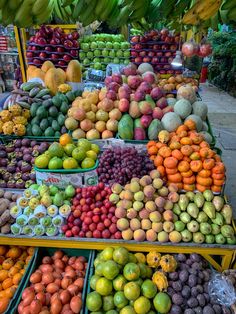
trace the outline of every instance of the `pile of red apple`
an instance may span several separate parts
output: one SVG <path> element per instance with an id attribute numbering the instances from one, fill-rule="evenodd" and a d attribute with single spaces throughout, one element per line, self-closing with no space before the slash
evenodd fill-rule
<path id="1" fill-rule="evenodd" d="M 38 31 L 30 39 L 28 44 L 26 56 L 29 64 L 33 64 L 36 66 L 40 66 L 44 61 L 49 60 L 53 62 L 57 66 L 62 67 L 66 67 L 69 61 L 73 59 L 78 56 L 79 43 L 78 42 L 79 35 L 77 31 L 74 31 L 71 33 L 66 34 L 62 29 L 58 27 L 54 28 L 44 25 L 42 25 Z"/>
<path id="2" fill-rule="evenodd" d="M 77 237 L 115 239 L 121 239 L 121 232 L 117 228 L 116 223 L 118 219 L 115 216 L 115 211 L 116 207 L 109 201 L 109 197 L 112 192 L 110 188 L 102 183 L 100 183 L 96 186 L 92 186 L 80 188 L 76 188 L 76 194 L 72 201 L 72 212 L 69 216 L 65 225 L 61 227 L 62 231 L 66 237 Z"/>
<path id="3" fill-rule="evenodd" d="M 135 36 L 131 37 L 131 42 L 132 46 L 131 53 L 131 61 L 138 64 L 145 62 L 151 63 L 154 66 L 155 70 L 162 74 L 179 74 L 182 72 L 178 70 L 173 70 L 170 65 L 178 49 L 180 38 L 179 34 L 174 35 L 170 33 L 167 29 L 163 29 L 160 31 L 156 30 L 152 30 L 143 36 Z"/>

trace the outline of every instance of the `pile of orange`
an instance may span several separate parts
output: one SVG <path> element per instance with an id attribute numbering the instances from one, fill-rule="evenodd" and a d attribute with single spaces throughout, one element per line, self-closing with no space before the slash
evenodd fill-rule
<path id="1" fill-rule="evenodd" d="M 10 301 L 13 297 L 20 282 L 31 258 L 34 253 L 34 249 L 30 247 L 5 246 L 1 245 L 0 248 L 0 313 L 4 313 L 7 308 Z"/>
<path id="2" fill-rule="evenodd" d="M 196 132 L 196 126 L 193 120 L 188 120 L 174 132 L 161 131 L 158 136 L 159 142 L 152 141 L 148 142 L 147 147 L 148 153 L 161 175 L 168 183 L 175 183 L 180 190 L 192 191 L 197 190 L 202 192 L 208 189 L 218 193 L 221 192 L 225 179 L 225 167 L 220 157 L 215 151 L 211 149 L 209 144 L 204 139 L 202 135 Z"/>

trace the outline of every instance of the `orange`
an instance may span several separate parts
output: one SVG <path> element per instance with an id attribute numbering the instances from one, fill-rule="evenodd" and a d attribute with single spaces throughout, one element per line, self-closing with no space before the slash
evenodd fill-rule
<path id="1" fill-rule="evenodd" d="M 67 144 L 72 143 L 72 139 L 70 135 L 66 133 L 62 135 L 61 136 L 59 140 L 59 143 L 63 146 L 65 146 Z"/>
<path id="2" fill-rule="evenodd" d="M 1 270 L 0 271 L 0 282 L 1 282 L 8 278 L 8 271 L 3 269 Z"/>
<path id="3" fill-rule="evenodd" d="M 19 268 L 15 267 L 14 265 L 13 267 L 11 267 L 8 273 L 8 276 L 11 277 L 12 277 L 19 272 Z"/>
<path id="4" fill-rule="evenodd" d="M 23 276 L 23 274 L 19 273 L 18 273 L 14 275 L 12 281 L 14 285 L 18 285 L 21 280 L 21 279 Z"/>
<path id="5" fill-rule="evenodd" d="M 2 283 L 2 288 L 5 290 L 13 285 L 13 283 L 12 278 L 9 278 L 5 279 Z"/>

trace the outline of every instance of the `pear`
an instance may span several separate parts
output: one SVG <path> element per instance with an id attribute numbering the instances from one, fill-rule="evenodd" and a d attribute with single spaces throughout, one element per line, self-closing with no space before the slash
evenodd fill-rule
<path id="1" fill-rule="evenodd" d="M 64 198 L 62 193 L 61 192 L 57 192 L 54 197 L 53 200 L 53 204 L 59 207 L 63 205 L 64 201 Z"/>
<path id="2" fill-rule="evenodd" d="M 219 211 L 223 208 L 224 204 L 224 198 L 220 196 L 214 196 L 213 200 L 212 201 L 213 204 L 215 205 L 216 211 Z"/>
<path id="3" fill-rule="evenodd" d="M 184 211 L 186 210 L 189 203 L 189 199 L 186 195 L 182 194 L 181 194 L 179 198 L 178 204 L 181 210 Z"/>
<path id="4" fill-rule="evenodd" d="M 189 203 L 187 207 L 187 213 L 191 216 L 196 219 L 198 215 L 199 211 L 199 209 L 196 204 L 192 203 Z"/>
<path id="5" fill-rule="evenodd" d="M 210 190 L 205 190 L 203 193 L 203 195 L 206 201 L 211 202 L 213 200 L 214 196 L 213 192 Z"/>
<path id="6" fill-rule="evenodd" d="M 219 225 L 215 224 L 211 224 L 212 232 L 213 235 L 215 235 L 219 234 L 221 229 Z"/>
<path id="7" fill-rule="evenodd" d="M 207 215 L 210 219 L 214 219 L 216 215 L 215 211 L 216 212 L 214 204 L 213 204 L 209 201 L 207 201 L 204 203 L 203 210 Z"/>
<path id="8" fill-rule="evenodd" d="M 194 201 L 194 196 L 195 196 L 194 192 L 190 191 L 189 190 L 186 194 L 186 195 L 189 199 L 190 201 Z"/>
<path id="9" fill-rule="evenodd" d="M 222 226 L 224 223 L 223 215 L 221 215 L 221 214 L 217 212 L 215 218 L 216 219 L 212 219 L 212 222 L 217 225 L 220 226 Z"/>
<path id="10" fill-rule="evenodd" d="M 224 244 L 226 241 L 225 237 L 220 233 L 216 235 L 215 238 L 215 242 L 218 244 Z"/>
<path id="11" fill-rule="evenodd" d="M 207 235 L 211 233 L 212 231 L 211 225 L 209 223 L 203 222 L 205 223 L 201 223 L 200 226 L 200 232 L 205 235 Z"/>
<path id="12" fill-rule="evenodd" d="M 228 225 L 223 225 L 221 228 L 221 233 L 224 237 L 228 238 L 232 238 L 234 235 L 234 230 L 232 226 Z"/>
<path id="13" fill-rule="evenodd" d="M 233 212 L 232 214 L 232 207 L 230 205 L 226 204 L 227 205 L 224 205 L 221 211 L 221 213 L 223 216 L 225 220 L 226 224 L 231 224 L 232 216 Z"/>
<path id="14" fill-rule="evenodd" d="M 180 215 L 181 214 L 181 210 L 178 204 L 174 204 L 173 208 L 173 212 L 177 215 Z"/>
<path id="15" fill-rule="evenodd" d="M 202 193 L 198 192 L 197 192 L 194 197 L 194 202 L 198 208 L 200 208 L 204 205 L 205 201 L 205 199 Z"/>
<path id="16" fill-rule="evenodd" d="M 203 243 L 205 240 L 205 236 L 200 232 L 195 232 L 197 233 L 193 233 L 193 242 L 198 243 Z"/>
<path id="17" fill-rule="evenodd" d="M 205 236 L 205 241 L 207 244 L 211 244 L 215 243 L 215 239 L 214 235 L 210 234 Z"/>
<path id="18" fill-rule="evenodd" d="M 205 212 L 202 211 L 200 212 L 199 213 L 196 220 L 198 221 L 196 222 L 202 223 L 203 222 L 207 222 L 208 221 L 208 217 Z"/>

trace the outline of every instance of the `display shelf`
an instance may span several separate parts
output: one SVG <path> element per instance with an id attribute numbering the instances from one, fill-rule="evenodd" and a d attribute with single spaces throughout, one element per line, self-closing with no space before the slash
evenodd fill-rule
<path id="1" fill-rule="evenodd" d="M 41 247 L 73 248 L 84 249 L 92 249 L 101 250 L 108 246 L 118 247 L 122 246 L 132 251 L 140 252 L 138 251 L 148 252 L 151 250 L 156 250 L 161 253 L 183 253 L 188 254 L 193 253 L 197 253 L 201 255 L 210 262 L 213 267 L 219 271 L 221 271 L 230 268 L 236 249 L 236 245 L 205 244 L 185 243 L 170 243 L 148 242 L 138 242 L 133 240 L 129 241 L 106 239 L 69 238 L 45 237 L 47 236 L 30 238 L 26 236 L 16 236 L 12 235 L 4 236 L 0 235 L 0 241 L 1 245 L 8 245 L 10 244 L 15 245 Z"/>

